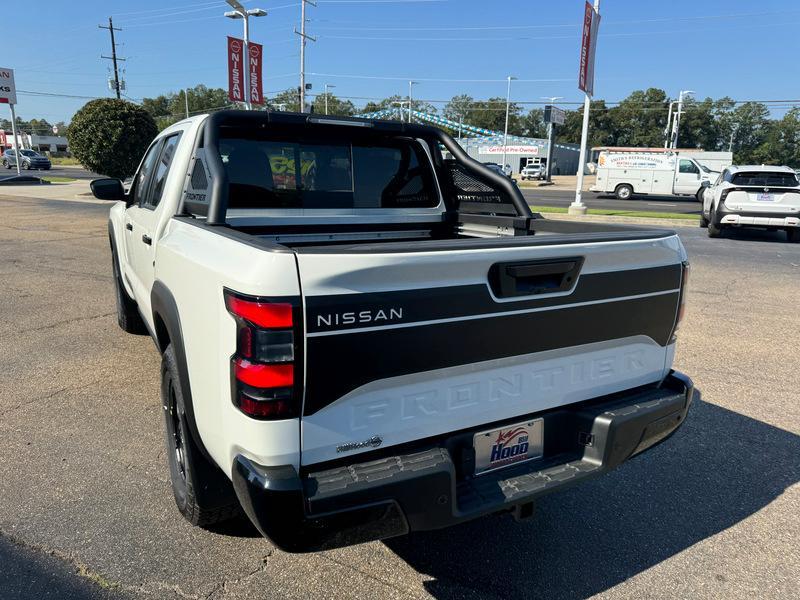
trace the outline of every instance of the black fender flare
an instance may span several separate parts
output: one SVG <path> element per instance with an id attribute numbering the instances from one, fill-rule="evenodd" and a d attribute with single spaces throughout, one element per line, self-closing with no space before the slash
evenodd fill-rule
<path id="1" fill-rule="evenodd" d="M 172 344 L 175 354 L 181 387 L 185 406 L 187 421 L 192 437 L 205 458 L 212 463 L 216 464 L 203 444 L 196 422 L 184 344 L 178 307 L 173 295 L 163 282 L 156 280 L 153 285 L 151 292 L 151 306 L 155 331 L 154 340 L 160 353 L 164 352 L 168 344 Z"/>

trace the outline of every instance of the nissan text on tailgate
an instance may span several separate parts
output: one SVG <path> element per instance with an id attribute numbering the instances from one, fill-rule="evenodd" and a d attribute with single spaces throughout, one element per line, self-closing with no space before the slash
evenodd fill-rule
<path id="1" fill-rule="evenodd" d="M 224 111 L 183 120 L 160 133 L 144 156 L 127 194 L 118 179 L 92 182 L 96 197 L 113 200 L 109 224 L 119 324 L 127 332 L 149 333 L 162 356 L 161 387 L 172 488 L 180 512 L 194 525 L 209 526 L 245 513 L 262 534 L 287 551 L 311 551 L 440 528 L 501 511 L 527 518 L 537 498 L 606 472 L 667 438 L 684 422 L 692 397 L 692 381 L 671 369 L 688 270 L 686 252 L 674 231 L 547 220 L 531 211 L 513 182 L 469 158 L 452 138 L 438 129 L 420 125 L 290 113 Z"/>

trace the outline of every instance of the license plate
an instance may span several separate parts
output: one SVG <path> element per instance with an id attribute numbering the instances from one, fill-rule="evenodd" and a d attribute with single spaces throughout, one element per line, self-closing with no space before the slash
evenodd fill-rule
<path id="1" fill-rule="evenodd" d="M 774 198 L 774 195 L 770 193 L 758 193 L 757 196 L 757 201 L 766 202 L 772 202 Z"/>
<path id="2" fill-rule="evenodd" d="M 475 452 L 475 474 L 484 473 L 518 463 L 539 458 L 543 455 L 543 419 L 537 419 L 489 431 L 480 432 L 474 435 L 473 443 Z"/>

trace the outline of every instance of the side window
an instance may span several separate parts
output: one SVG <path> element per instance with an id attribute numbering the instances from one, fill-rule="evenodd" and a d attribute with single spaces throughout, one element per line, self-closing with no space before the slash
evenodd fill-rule
<path id="1" fill-rule="evenodd" d="M 699 169 L 691 160 L 681 159 L 679 166 L 679 173 L 699 174 Z"/>
<path id="2" fill-rule="evenodd" d="M 141 206 L 145 197 L 147 189 L 147 183 L 154 166 L 161 144 L 161 140 L 156 140 L 148 150 L 143 160 L 138 173 L 136 174 L 134 182 L 134 193 L 133 200 L 134 204 Z"/>
<path id="3" fill-rule="evenodd" d="M 170 168 L 180 135 L 179 133 L 166 138 L 164 142 L 155 167 L 153 178 L 146 197 L 143 206 L 147 208 L 156 208 L 161 200 L 163 190 Z"/>

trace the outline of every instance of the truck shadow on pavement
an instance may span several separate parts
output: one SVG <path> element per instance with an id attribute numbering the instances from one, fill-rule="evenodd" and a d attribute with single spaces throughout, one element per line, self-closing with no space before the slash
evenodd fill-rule
<path id="1" fill-rule="evenodd" d="M 765 507 L 800 478 L 800 436 L 704 401 L 697 394 L 685 425 L 668 441 L 599 479 L 541 499 L 532 520 L 519 525 L 506 515 L 485 518 L 443 531 L 418 533 L 385 541 L 385 545 L 416 570 L 436 578 L 424 585 L 435 598 L 477 597 L 554 598 L 588 597 L 610 588 L 709 537 L 732 526 Z"/>

